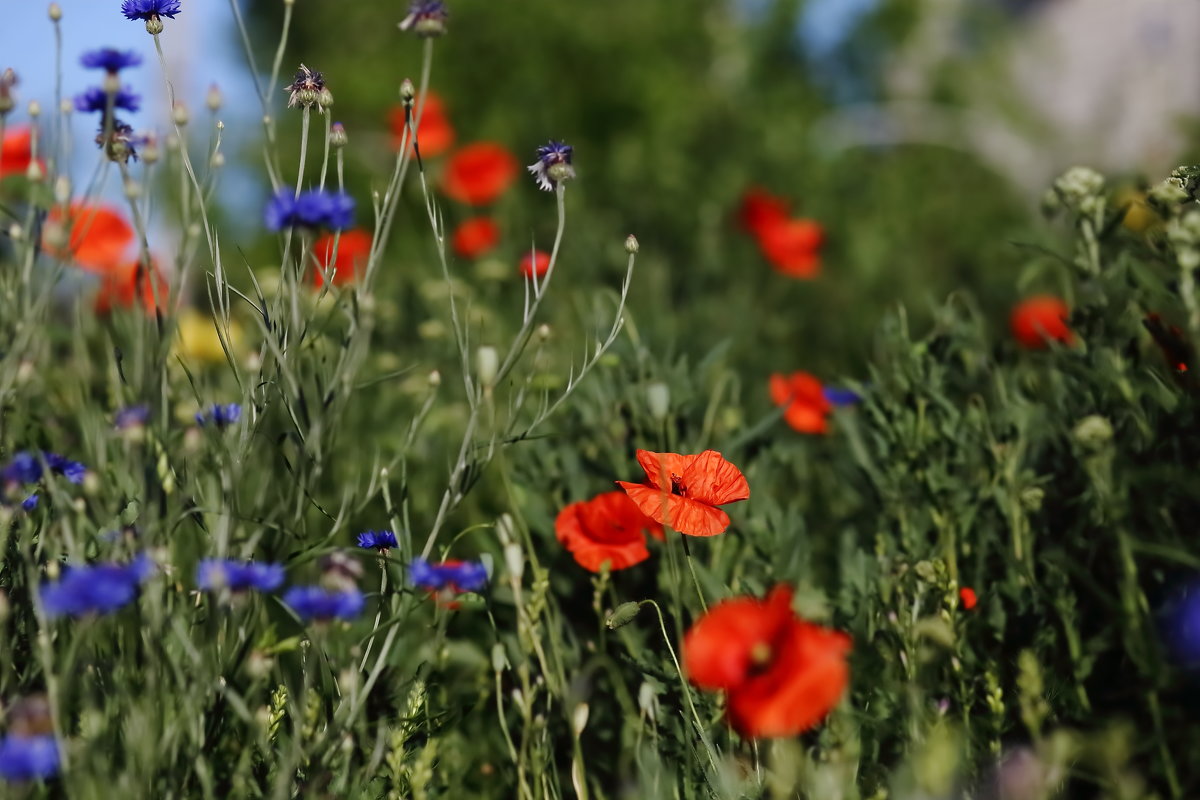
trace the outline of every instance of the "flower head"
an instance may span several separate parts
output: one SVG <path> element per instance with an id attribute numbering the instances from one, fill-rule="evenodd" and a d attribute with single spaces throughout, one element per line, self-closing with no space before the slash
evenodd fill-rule
<path id="1" fill-rule="evenodd" d="M 789 425 L 798 432 L 820 434 L 826 433 L 828 429 L 828 417 L 834 405 L 827 396 L 819 380 L 805 372 L 796 372 L 789 375 L 775 373 L 770 377 L 769 388 L 772 401 L 777 405 L 786 407 L 784 418 Z"/>
<path id="2" fill-rule="evenodd" d="M 511 186 L 517 175 L 519 165 L 515 157 L 501 145 L 490 142 L 478 142 L 466 146 L 454 153 L 447 162 L 443 178 L 443 190 L 451 199 L 473 206 L 487 205 L 495 201 Z"/>
<path id="3" fill-rule="evenodd" d="M 764 223 L 758 235 L 758 241 L 763 254 L 779 272 L 789 277 L 801 279 L 812 279 L 820 273 L 820 249 L 824 241 L 824 231 L 817 222 L 807 219 L 783 219 Z"/>
<path id="4" fill-rule="evenodd" d="M 142 61 L 141 55 L 133 51 L 124 51 L 108 47 L 85 52 L 80 58 L 80 62 L 83 67 L 90 69 L 102 69 L 111 74 L 117 74 L 123 69 L 140 65 Z"/>
<path id="5" fill-rule="evenodd" d="M 744 229 L 760 239 L 770 227 L 785 222 L 789 213 L 787 201 L 783 198 L 772 194 L 758 186 L 753 186 L 744 193 L 738 212 L 738 219 Z"/>
<path id="6" fill-rule="evenodd" d="M 60 766 L 60 755 L 57 741 L 53 735 L 36 735 L 30 736 L 10 735 L 0 740 L 0 778 L 8 782 L 21 782 L 47 779 L 58 773 Z"/>
<path id="7" fill-rule="evenodd" d="M 197 568 L 196 577 L 197 586 L 204 591 L 216 591 L 224 589 L 237 593 L 253 589 L 263 592 L 271 592 L 280 587 L 284 580 L 284 569 L 282 565 L 274 563 L 247 562 L 225 559 L 206 559 L 201 561 Z"/>
<path id="8" fill-rule="evenodd" d="M 321 622 L 337 619 L 352 619 L 360 615 L 366 605 L 364 595 L 357 589 L 348 589 L 340 591 L 330 591 L 318 586 L 297 586 L 289 589 L 283 596 L 284 602 L 293 609 L 300 618 L 306 622 L 315 620 Z"/>
<path id="9" fill-rule="evenodd" d="M 775 588 L 764 601 L 746 597 L 725 600 L 712 607 L 686 634 L 683 645 L 683 666 L 691 682 L 701 688 L 726 691 L 728 699 L 727 712 L 729 723 L 742 735 L 753 738 L 794 736 L 815 726 L 834 708 L 844 693 L 850 676 L 846 658 L 851 646 L 848 635 L 812 624 L 797 617 L 791 607 L 792 589 L 782 585 Z"/>
<path id="10" fill-rule="evenodd" d="M 686 535 L 711 536 L 724 532 L 730 523 L 728 515 L 716 506 L 747 499 L 750 495 L 748 483 L 739 469 L 714 450 L 707 450 L 699 454 L 685 455 L 637 450 L 637 460 L 648 476 L 646 485 L 617 481 L 642 512 L 655 521 L 665 524 Z"/>
<path id="11" fill-rule="evenodd" d="M 597 495 L 590 500 L 568 504 L 558 515 L 555 522 L 555 535 L 581 566 L 593 572 L 600 572 L 605 562 L 612 571 L 630 567 L 649 558 L 645 534 L 649 533 L 659 539 L 663 536 L 662 526 L 646 516 L 624 491 L 612 491 Z"/>
<path id="12" fill-rule="evenodd" d="M 444 3 L 437 0 L 414 0 L 410 3 L 409 14 L 397 25 L 403 31 L 412 31 L 420 37 L 425 38 L 443 35 L 446 31 L 446 22 L 449 15 Z"/>
<path id="13" fill-rule="evenodd" d="M 456 254 L 465 258 L 479 258 L 494 249 L 498 243 L 500 238 L 499 225 L 490 217 L 475 217 L 462 222 L 455 230 L 452 237 L 452 246 Z"/>
<path id="14" fill-rule="evenodd" d="M 72 203 L 65 211 L 59 206 L 52 207 L 48 215 L 43 237 L 43 244 L 47 252 L 57 258 L 72 260 L 84 270 L 102 274 L 124 262 L 128 251 L 135 240 L 135 232 L 132 226 L 114 206 L 88 203 Z"/>
<path id="15" fill-rule="evenodd" d="M 416 144 L 423 158 L 434 158 L 447 152 L 454 143 L 456 136 L 455 131 L 446 113 L 444 103 L 438 95 L 430 91 L 425 95 L 423 107 L 418 100 L 414 102 L 414 107 L 421 107 L 421 114 L 416 129 Z M 401 147 L 404 135 L 407 129 L 407 113 L 404 105 L 393 109 L 389 115 L 393 149 L 397 150 Z"/>
<path id="16" fill-rule="evenodd" d="M 357 541 L 357 546 L 366 549 L 374 549 L 384 553 L 389 549 L 398 547 L 398 543 L 395 535 L 391 530 L 369 530 L 358 534 Z"/>
<path id="17" fill-rule="evenodd" d="M 971 611 L 976 607 L 978 600 L 975 590 L 970 587 L 961 587 L 959 593 L 960 603 L 964 610 Z"/>
<path id="18" fill-rule="evenodd" d="M 148 420 L 150 413 L 149 405 L 139 404 L 119 409 L 114 416 L 114 427 L 118 430 L 128 430 L 144 426 Z"/>
<path id="19" fill-rule="evenodd" d="M 322 73 L 312 70 L 302 63 L 292 82 L 283 88 L 290 93 L 288 107 L 311 107 L 318 104 L 322 91 L 327 87 Z"/>
<path id="20" fill-rule="evenodd" d="M 43 462 L 51 473 L 62 475 L 75 484 L 81 484 L 86 474 L 86 465 L 55 453 L 47 452 L 39 455 L 26 451 L 20 451 L 14 455 L 12 459 L 0 472 L 0 478 L 6 485 L 15 484 L 30 484 L 40 482 L 44 475 Z"/>
<path id="21" fill-rule="evenodd" d="M 161 17 L 173 18 L 180 12 L 181 0 L 124 0 L 122 4 L 122 12 L 128 20 L 142 20 L 147 22 L 147 29 L 154 33 L 161 32 Z M 158 23 L 157 31 L 153 29 L 150 23 Z"/>
<path id="22" fill-rule="evenodd" d="M 96 136 L 94 140 L 98 148 L 103 149 L 110 160 L 121 163 L 127 163 L 131 160 L 136 162 L 138 158 L 137 148 L 143 146 L 150 140 L 147 136 L 135 134 L 134 129 L 126 123 L 114 117 L 111 128 L 102 120 Z"/>
<path id="23" fill-rule="evenodd" d="M 454 593 L 479 591 L 487 582 L 488 578 L 487 570 L 483 563 L 457 560 L 444 561 L 440 564 L 432 564 L 423 558 L 416 558 L 409 564 L 409 577 L 413 585 L 432 591 L 449 590 Z"/>
<path id="24" fill-rule="evenodd" d="M 541 277 L 545 275 L 549 268 L 550 264 L 550 255 L 542 250 L 535 250 L 525 253 L 519 261 L 519 270 L 521 275 L 526 278 Z"/>
<path id="25" fill-rule="evenodd" d="M 1066 304 L 1059 298 L 1047 295 L 1037 295 L 1025 299 L 1014 308 L 1010 317 L 1010 326 L 1014 336 L 1022 347 L 1033 350 L 1044 349 L 1053 341 L 1066 345 L 1073 344 L 1074 335 L 1067 324 L 1069 310 Z"/>
<path id="26" fill-rule="evenodd" d="M 313 279 L 316 287 L 321 287 L 324 282 L 324 276 L 332 270 L 332 281 L 336 286 L 353 282 L 361 267 L 365 266 L 371 250 L 373 239 L 371 234 L 361 229 L 346 230 L 336 237 L 332 234 L 324 234 L 315 241 L 313 251 L 319 265 L 314 268 Z"/>
<path id="27" fill-rule="evenodd" d="M 41 584 L 40 596 L 45 613 L 52 618 L 63 616 L 81 617 L 90 614 L 108 614 L 129 603 L 137 596 L 138 588 L 153 571 L 153 562 L 144 554 L 127 564 L 105 563 L 90 566 L 66 567 L 59 581 Z"/>
<path id="28" fill-rule="evenodd" d="M 0 146 L 0 177 L 16 174 L 24 175 L 33 159 L 33 151 L 32 147 L 33 133 L 32 128 L 23 126 L 6 131 Z"/>
<path id="29" fill-rule="evenodd" d="M 166 307 L 170 288 L 157 264 L 152 261 L 149 269 L 140 261 L 133 261 L 118 266 L 104 273 L 94 304 L 95 313 L 103 315 L 110 313 L 114 307 L 131 308 L 138 305 L 151 316 L 157 311 Z"/>
<path id="30" fill-rule="evenodd" d="M 572 165 L 573 147 L 551 139 L 548 144 L 537 148 L 536 152 L 537 160 L 526 168 L 533 175 L 539 188 L 546 191 L 551 191 L 561 182 L 575 178 L 575 172 Z"/>
<path id="31" fill-rule="evenodd" d="M 97 87 L 92 87 L 74 97 L 74 105 L 76 110 L 83 113 L 98 112 L 102 114 L 108 112 L 111 96 L 111 106 L 113 110 L 122 110 L 132 112 L 138 111 L 140 107 L 140 97 L 134 93 L 127 87 L 121 87 L 112 95 Z"/>
<path id="32" fill-rule="evenodd" d="M 323 190 L 312 190 L 301 193 L 298 198 L 290 190 L 282 189 L 271 198 L 265 211 L 265 223 L 270 230 L 279 231 L 287 227 L 327 228 L 333 230 L 345 230 L 353 225 L 355 201 L 346 193 Z"/>
<path id="33" fill-rule="evenodd" d="M 228 404 L 214 404 L 196 413 L 195 418 L 197 425 L 202 427 L 212 424 L 220 429 L 239 422 L 242 412 L 242 407 L 234 402 Z"/>

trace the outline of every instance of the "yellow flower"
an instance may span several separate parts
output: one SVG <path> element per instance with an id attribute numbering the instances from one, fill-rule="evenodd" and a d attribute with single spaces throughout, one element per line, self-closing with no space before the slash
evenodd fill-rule
<path id="1" fill-rule="evenodd" d="M 184 360 L 192 360 L 204 362 L 224 362 L 226 358 L 216 327 L 217 323 L 214 319 L 191 308 L 182 310 L 177 321 L 177 335 L 175 353 Z M 240 349 L 242 334 L 241 328 L 236 321 L 231 320 L 228 329 L 228 342 L 232 355 L 236 357 Z"/>
<path id="2" fill-rule="evenodd" d="M 1122 220 L 1123 227 L 1134 233 L 1144 233 L 1160 222 L 1160 218 L 1147 202 L 1145 193 L 1129 188 L 1116 192 L 1114 199 L 1117 208 L 1125 206 L 1126 210 Z"/>

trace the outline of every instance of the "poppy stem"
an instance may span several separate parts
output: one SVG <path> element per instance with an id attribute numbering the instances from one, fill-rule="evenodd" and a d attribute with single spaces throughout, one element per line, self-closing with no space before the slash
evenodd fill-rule
<path id="1" fill-rule="evenodd" d="M 687 536 L 680 532 L 680 538 L 688 567 L 699 598 L 702 609 L 707 614 L 708 608 L 698 577 L 693 559 L 690 550 L 690 546 L 687 540 Z"/>

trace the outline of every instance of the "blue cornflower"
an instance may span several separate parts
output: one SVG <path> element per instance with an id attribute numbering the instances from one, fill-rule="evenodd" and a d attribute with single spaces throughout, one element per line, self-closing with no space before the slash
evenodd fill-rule
<path id="1" fill-rule="evenodd" d="M 375 530 L 369 530 L 359 534 L 357 538 L 357 544 L 360 548 L 384 551 L 393 548 L 398 547 L 398 543 L 395 534 L 389 530 L 373 531 Z"/>
<path id="2" fill-rule="evenodd" d="M 265 213 L 265 223 L 270 230 L 277 231 L 293 226 L 313 228 L 325 227 L 334 230 L 345 230 L 353 225 L 355 205 L 353 198 L 343 192 L 333 192 L 322 190 L 312 190 L 300 194 L 298 198 L 289 190 L 284 189 L 276 193 L 268 203 Z"/>
<path id="3" fill-rule="evenodd" d="M 537 148 L 537 161 L 526 168 L 534 176 L 538 186 L 543 190 L 550 191 L 554 189 L 558 183 L 575 178 L 575 172 L 572 165 L 573 147 L 551 139 L 548 144 Z"/>
<path id="4" fill-rule="evenodd" d="M 198 425 L 205 426 L 210 423 L 219 428 L 223 428 L 238 422 L 241 416 L 242 409 L 239 404 L 232 403 L 228 404 L 214 404 L 208 408 L 195 413 L 195 418 Z"/>
<path id="5" fill-rule="evenodd" d="M 105 113 L 109 106 L 109 95 L 102 89 L 95 86 L 74 97 L 74 105 L 77 111 L 85 113 L 92 112 Z M 140 97 L 125 87 L 121 87 L 112 98 L 112 108 L 132 112 L 138 111 L 140 107 Z"/>
<path id="6" fill-rule="evenodd" d="M 60 754 L 55 736 L 47 735 L 20 736 L 11 734 L 0 741 L 0 778 L 9 782 L 17 782 L 47 779 L 55 775 L 60 768 Z"/>
<path id="7" fill-rule="evenodd" d="M 488 577 L 486 568 L 482 563 L 453 560 L 433 565 L 421 557 L 412 561 L 409 566 L 409 576 L 412 583 L 416 586 L 433 591 L 448 588 L 456 592 L 477 591 L 486 584 Z"/>
<path id="8" fill-rule="evenodd" d="M 414 0 L 410 4 L 409 14 L 397 25 L 402 31 L 412 30 L 420 37 L 425 38 L 443 35 L 446 30 L 446 24 L 449 14 L 444 2 L 440 2 L 436 0 Z"/>
<path id="9" fill-rule="evenodd" d="M 45 459 L 52 472 L 62 475 L 74 484 L 81 484 L 86 474 L 87 469 L 83 464 L 55 453 L 44 453 Z"/>
<path id="10" fill-rule="evenodd" d="M 124 0 L 121 11 L 127 19 L 148 21 L 155 20 L 161 17 L 174 18 L 181 10 L 181 0 Z"/>
<path id="11" fill-rule="evenodd" d="M 852 390 L 844 388 L 825 386 L 822 390 L 825 399 L 831 404 L 839 407 L 852 405 L 861 401 L 861 396 Z"/>
<path id="12" fill-rule="evenodd" d="M 269 592 L 279 588 L 284 580 L 284 568 L 281 564 L 252 562 L 245 563 L 227 559 L 205 559 L 197 566 L 196 581 L 200 589 L 207 591 L 226 589 L 237 592 L 253 589 L 264 592 Z"/>
<path id="13" fill-rule="evenodd" d="M 148 405 L 140 404 L 123 408 L 117 411 L 114 417 L 114 427 L 119 430 L 127 430 L 144 426 L 149 418 L 150 410 Z"/>
<path id="14" fill-rule="evenodd" d="M 21 506 L 24 511 L 30 512 L 37 508 L 39 501 L 39 495 L 35 493 L 31 495 L 21 502 Z"/>
<path id="15" fill-rule="evenodd" d="M 365 605 L 364 595 L 357 589 L 346 589 L 339 591 L 330 591 L 318 586 L 297 586 L 289 589 L 283 596 L 284 602 L 292 608 L 302 620 L 307 622 L 312 620 L 325 621 L 336 618 L 349 619 L 356 617 L 362 612 Z"/>
<path id="16" fill-rule="evenodd" d="M 111 563 L 65 568 L 60 580 L 42 585 L 40 595 L 45 613 L 52 618 L 63 616 L 81 617 L 90 614 L 103 614 L 110 613 L 129 603 L 136 597 L 139 585 L 147 579 L 153 570 L 154 564 L 147 555 L 143 554 L 128 564 Z"/>
<path id="17" fill-rule="evenodd" d="M 103 148 L 109 160 L 127 163 L 131 158 L 135 163 L 138 159 L 137 148 L 146 144 L 150 141 L 150 137 L 143 135 L 136 135 L 132 127 L 114 116 L 111 126 L 106 125 L 103 116 L 96 136 L 94 140 L 98 148 Z"/>
<path id="18" fill-rule="evenodd" d="M 19 451 L 0 472 L 0 481 L 7 485 L 37 483 L 44 477 L 43 463 L 36 455 L 28 451 Z M 81 484 L 86 473 L 86 467 L 81 463 L 55 453 L 46 452 L 41 455 L 52 473 L 64 475 L 71 483 Z"/>
<path id="19" fill-rule="evenodd" d="M 111 74 L 115 74 L 126 68 L 140 65 L 142 61 L 142 56 L 133 51 L 124 51 L 106 47 L 99 49 L 85 52 L 80 59 L 81 66 L 91 69 L 102 69 Z"/>

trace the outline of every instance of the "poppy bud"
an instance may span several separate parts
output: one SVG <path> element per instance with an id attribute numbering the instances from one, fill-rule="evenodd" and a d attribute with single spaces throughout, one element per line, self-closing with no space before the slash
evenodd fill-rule
<path id="1" fill-rule="evenodd" d="M 544 323 L 537 328 L 536 333 L 540 341 L 547 341 L 550 337 L 552 332 L 549 325 Z"/>
<path id="2" fill-rule="evenodd" d="M 210 166 L 215 169 L 218 169 L 224 166 L 225 162 L 225 157 L 223 153 L 218 151 L 213 154 L 210 160 Z"/>
<path id="3" fill-rule="evenodd" d="M 626 239 L 624 245 L 626 252 L 630 254 L 635 254 L 639 252 L 640 246 L 638 240 L 634 235 L 630 234 Z"/>
<path id="4" fill-rule="evenodd" d="M 124 182 L 124 196 L 129 200 L 135 200 L 140 197 L 142 193 L 141 186 L 138 182 L 132 179 L 129 179 Z"/>
<path id="5" fill-rule="evenodd" d="M 651 416 L 656 420 L 660 421 L 666 418 L 670 409 L 670 388 L 662 382 L 655 382 L 648 385 L 646 389 L 646 399 Z"/>
<path id="6" fill-rule="evenodd" d="M 441 376 L 439 370 L 432 370 L 428 376 L 428 385 L 432 388 L 436 388 L 440 386 L 441 382 Z"/>
<path id="7" fill-rule="evenodd" d="M 498 353 L 494 347 L 484 346 L 478 349 L 476 355 L 476 362 L 478 377 L 483 387 L 491 387 L 496 377 L 499 364 L 498 359 Z"/>
<path id="8" fill-rule="evenodd" d="M 586 726 L 589 715 L 589 705 L 586 703 L 580 703 L 575 708 L 572 715 L 572 728 L 574 736 L 578 738 L 581 734 Z"/>
<path id="9" fill-rule="evenodd" d="M 629 623 L 637 616 L 640 611 L 640 604 L 635 602 L 627 602 L 620 605 L 606 620 L 606 627 L 612 630 L 619 628 Z"/>
<path id="10" fill-rule="evenodd" d="M 493 645 L 491 656 L 493 670 L 498 673 L 503 672 L 508 666 L 508 661 L 503 643 L 498 642 Z"/>

